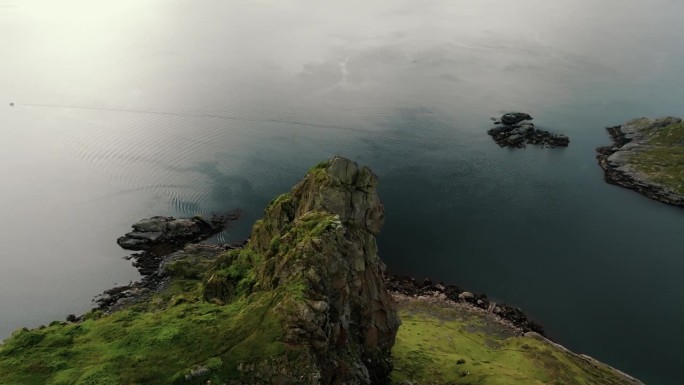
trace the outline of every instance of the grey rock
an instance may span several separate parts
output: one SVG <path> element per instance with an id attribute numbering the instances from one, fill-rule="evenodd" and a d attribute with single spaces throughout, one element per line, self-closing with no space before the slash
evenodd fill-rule
<path id="1" fill-rule="evenodd" d="M 219 222 L 210 223 L 200 217 L 186 218 L 181 218 L 177 219 L 172 217 L 155 216 L 141 220 L 132 225 L 133 231 L 126 234 L 118 239 L 117 243 L 123 248 L 131 250 L 146 250 L 158 244 L 183 244 L 190 241 L 196 241 L 207 237 L 219 231 L 223 228 L 223 223 Z"/>
<path id="2" fill-rule="evenodd" d="M 192 368 L 190 374 L 186 375 L 185 376 L 185 381 L 189 381 L 195 378 L 204 376 L 210 373 L 212 371 L 208 368 L 203 366 L 199 366 L 193 369 Z"/>
<path id="3" fill-rule="evenodd" d="M 491 128 L 487 132 L 500 147 L 509 147 L 522 148 L 529 144 L 541 145 L 547 147 L 564 147 L 569 145 L 569 139 L 566 135 L 560 134 L 554 134 L 544 130 L 536 129 L 533 123 L 525 121 L 529 115 L 521 113 L 511 113 L 503 116 L 502 119 L 506 116 L 506 124 L 502 126 Z"/>
<path id="4" fill-rule="evenodd" d="M 513 125 L 520 122 L 527 120 L 531 120 L 533 119 L 530 115 L 526 113 L 515 112 L 513 113 L 508 113 L 503 115 L 500 120 L 503 124 L 508 125 Z"/>

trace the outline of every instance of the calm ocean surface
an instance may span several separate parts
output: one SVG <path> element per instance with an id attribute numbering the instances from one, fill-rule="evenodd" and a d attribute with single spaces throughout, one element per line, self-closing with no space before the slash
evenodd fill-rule
<path id="1" fill-rule="evenodd" d="M 243 209 L 244 217 L 217 241 L 242 240 L 271 197 L 288 190 L 316 163 L 338 153 L 370 167 L 377 173 L 388 220 L 379 239 L 380 253 L 392 272 L 442 280 L 520 307 L 546 327 L 549 335 L 569 348 L 596 357 L 651 384 L 681 384 L 684 338 L 684 212 L 603 182 L 593 149 L 610 142 L 603 128 L 639 116 L 684 115 L 683 2 L 666 0 L 387 1 L 306 2 L 302 1 L 66 1 L 0 0 L 0 181 L 0 340 L 21 326 L 37 326 L 90 308 L 94 295 L 138 276 L 115 241 L 135 220 L 152 215 L 184 216 Z M 501 149 L 486 134 L 490 119 L 506 111 L 523 111 L 534 115 L 536 126 L 571 136 L 568 149 Z"/>

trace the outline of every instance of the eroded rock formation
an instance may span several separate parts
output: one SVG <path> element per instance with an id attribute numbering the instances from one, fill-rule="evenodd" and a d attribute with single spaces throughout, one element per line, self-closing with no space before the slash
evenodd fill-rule
<path id="1" fill-rule="evenodd" d="M 379 258 L 375 238 L 384 222 L 384 210 L 376 192 L 377 178 L 367 167 L 361 167 L 347 159 L 336 157 L 315 167 L 289 192 L 270 202 L 263 219 L 255 224 L 246 252 L 257 256 L 261 262 L 257 268 L 253 291 L 272 291 L 282 289 L 300 294 L 288 297 L 274 306 L 284 320 L 284 341 L 289 350 L 298 352 L 296 365 L 280 364 L 288 379 L 300 378 L 298 383 L 325 384 L 381 384 L 386 382 L 392 367 L 390 353 L 400 323 L 396 311 L 396 304 L 386 289 L 383 277 L 385 267 Z M 232 292 L 238 292 L 240 283 L 217 274 L 208 279 L 205 289 L 205 298 L 229 299 Z"/>

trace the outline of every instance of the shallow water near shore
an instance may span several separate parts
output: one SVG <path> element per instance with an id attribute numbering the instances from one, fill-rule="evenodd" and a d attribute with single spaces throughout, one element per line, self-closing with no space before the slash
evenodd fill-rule
<path id="1" fill-rule="evenodd" d="M 6 53 L 0 63 L 0 93 L 15 106 L 0 107 L 0 210 L 5 219 L 0 231 L 0 338 L 23 326 L 35 326 L 88 310 L 96 293 L 139 277 L 115 242 L 139 218 L 155 215 L 189 216 L 241 209 L 244 217 L 216 242 L 242 240 L 271 198 L 290 189 L 312 165 L 337 153 L 369 166 L 378 174 L 387 220 L 379 241 L 380 253 L 392 273 L 444 280 L 520 307 L 545 326 L 548 335 L 569 348 L 604 361 L 651 384 L 679 384 L 684 338 L 679 326 L 684 323 L 684 254 L 684 211 L 604 183 L 595 159 L 595 147 L 610 143 L 604 128 L 638 116 L 682 115 L 684 54 L 680 45 L 682 4 L 672 1 L 522 1 L 510 6 L 493 0 L 475 2 L 350 2 L 313 5 L 305 2 L 203 3 L 180 1 L 61 2 L 0 0 L 0 40 Z M 494 117 L 505 111 L 528 111 L 538 127 L 570 136 L 569 148 L 501 149 L 485 133 Z"/>

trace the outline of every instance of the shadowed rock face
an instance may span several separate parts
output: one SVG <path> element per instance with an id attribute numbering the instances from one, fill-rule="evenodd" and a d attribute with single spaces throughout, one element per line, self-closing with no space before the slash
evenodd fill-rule
<path id="1" fill-rule="evenodd" d="M 525 113 L 507 113 L 502 116 L 500 120 L 502 124 L 509 125 L 513 125 L 521 122 L 527 120 L 531 120 L 533 119 L 529 114 Z"/>
<path id="2" fill-rule="evenodd" d="M 303 299 L 279 304 L 277 308 L 285 314 L 285 343 L 292 348 L 307 348 L 309 357 L 315 357 L 315 366 L 322 384 L 358 384 L 385 383 L 391 370 L 390 350 L 394 343 L 399 323 L 395 302 L 386 290 L 383 276 L 385 267 L 378 256 L 374 235 L 379 232 L 384 220 L 384 210 L 376 192 L 377 178 L 370 170 L 344 158 L 337 157 L 311 170 L 304 179 L 286 194 L 271 202 L 262 221 L 255 225 L 249 246 L 264 257 L 265 262 L 258 275 L 259 289 L 270 290 L 297 281 L 306 286 Z"/>

